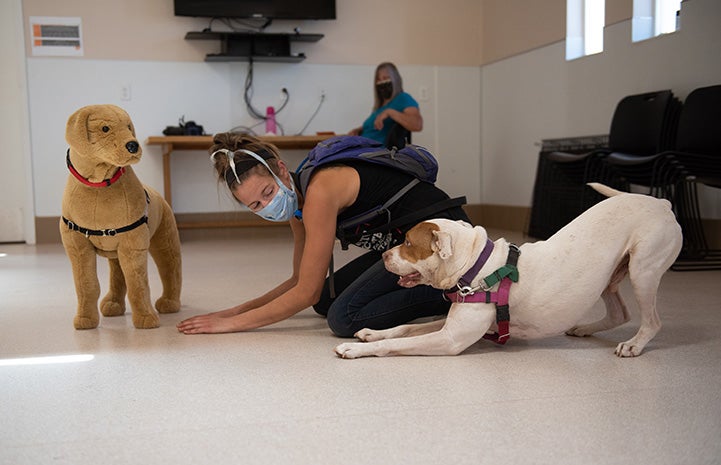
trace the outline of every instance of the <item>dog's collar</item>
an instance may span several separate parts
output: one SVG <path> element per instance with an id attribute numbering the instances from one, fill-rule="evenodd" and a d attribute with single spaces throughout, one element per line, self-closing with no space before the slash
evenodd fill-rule
<path id="1" fill-rule="evenodd" d="M 70 160 L 69 153 L 69 149 L 67 150 L 66 160 L 67 166 L 71 174 L 82 183 L 88 186 L 97 188 L 110 186 L 114 183 L 123 175 L 125 171 L 125 167 L 120 167 L 112 177 L 113 178 L 106 179 L 100 182 L 93 182 L 84 177 L 75 169 Z"/>
<path id="2" fill-rule="evenodd" d="M 490 256 L 494 248 L 494 243 L 488 238 L 485 246 L 475 263 L 459 280 L 458 284 L 459 288 L 464 287 L 469 287 L 474 279 L 479 273 L 482 267 L 483 267 Z"/>

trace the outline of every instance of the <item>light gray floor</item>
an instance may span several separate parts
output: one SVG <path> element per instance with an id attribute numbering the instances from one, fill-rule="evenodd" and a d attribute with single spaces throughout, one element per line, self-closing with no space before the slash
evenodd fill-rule
<path id="1" fill-rule="evenodd" d="M 0 245 L 0 304 L 0 364 L 19 357 L 89 354 L 92 360 L 61 364 L 0 366 L 0 464 L 484 464 L 721 464 L 721 272 L 666 273 L 657 300 L 664 328 L 637 359 L 619 359 L 612 354 L 617 342 L 630 338 L 638 328 L 634 322 L 590 338 L 557 337 L 532 343 L 513 339 L 503 348 L 481 341 L 460 356 L 341 360 L 332 351 L 340 340 L 331 335 L 323 319 L 307 309 L 291 319 L 266 329 L 240 334 L 185 336 L 175 330 L 176 322 L 191 315 L 222 308 L 257 295 L 288 276 L 290 243 L 284 228 L 265 228 L 235 232 L 232 238 L 197 233 L 183 240 L 184 279 L 183 308 L 179 314 L 161 316 L 161 329 L 134 330 L 129 316 L 101 319 L 100 329 L 76 332 L 71 325 L 76 301 L 69 264 L 60 245 Z M 153 269 L 153 298 L 159 295 L 159 281 Z M 101 282 L 106 289 L 107 266 L 101 262 Z M 622 289 L 634 314 L 628 284 Z M 354 255 L 336 254 L 339 264 Z M 522 241 L 517 235 L 507 234 L 508 239 Z"/>

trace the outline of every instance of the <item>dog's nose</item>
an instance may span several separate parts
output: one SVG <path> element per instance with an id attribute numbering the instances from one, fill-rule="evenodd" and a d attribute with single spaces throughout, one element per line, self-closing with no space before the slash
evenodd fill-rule
<path id="1" fill-rule="evenodd" d="M 125 144 L 126 148 L 130 153 L 134 153 L 138 152 L 139 146 L 138 142 L 134 141 L 131 141 Z"/>

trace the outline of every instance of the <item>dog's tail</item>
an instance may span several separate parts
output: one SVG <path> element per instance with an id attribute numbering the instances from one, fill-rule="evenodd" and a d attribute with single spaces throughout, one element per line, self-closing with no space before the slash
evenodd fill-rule
<path id="1" fill-rule="evenodd" d="M 617 190 L 600 183 L 591 182 L 587 184 L 589 186 L 606 197 L 610 197 L 618 195 L 625 193 Z"/>

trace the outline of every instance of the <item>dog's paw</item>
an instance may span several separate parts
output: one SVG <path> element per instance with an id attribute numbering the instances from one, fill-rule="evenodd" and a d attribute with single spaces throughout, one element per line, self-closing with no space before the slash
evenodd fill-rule
<path id="1" fill-rule="evenodd" d="M 161 297 L 155 301 L 155 306 L 156 310 L 160 313 L 166 314 L 169 313 L 175 313 L 179 311 L 181 306 L 180 301 L 166 298 L 165 297 Z"/>
<path id="2" fill-rule="evenodd" d="M 75 329 L 79 330 L 90 329 L 94 329 L 98 327 L 99 323 L 99 317 L 97 314 L 93 317 L 86 316 L 76 315 L 74 319 L 74 325 Z"/>
<path id="3" fill-rule="evenodd" d="M 618 357 L 634 357 L 639 356 L 642 352 L 643 348 L 629 343 L 631 341 L 627 341 L 619 344 L 616 348 L 614 352 Z"/>
<path id="4" fill-rule="evenodd" d="M 585 326 L 576 326 L 566 331 L 565 335 L 576 337 L 584 337 L 589 336 L 593 334 L 593 332 L 588 330 L 589 329 Z"/>
<path id="5" fill-rule="evenodd" d="M 364 328 L 354 334 L 354 335 L 358 340 L 366 342 L 370 342 L 379 340 L 383 339 L 380 331 L 377 331 L 366 328 Z"/>
<path id="6" fill-rule="evenodd" d="M 133 323 L 135 328 L 140 329 L 150 329 L 159 327 L 159 318 L 157 314 L 153 312 L 152 313 L 140 314 L 133 311 Z"/>
<path id="7" fill-rule="evenodd" d="M 363 349 L 364 343 L 343 343 L 335 347 L 335 351 L 338 356 L 345 359 L 353 359 L 363 357 L 371 354 L 366 354 Z"/>
<path id="8" fill-rule="evenodd" d="M 125 306 L 125 302 L 120 302 L 109 300 L 104 299 L 101 303 L 100 310 L 103 316 L 110 317 L 119 316 L 124 315 L 126 310 Z"/>

